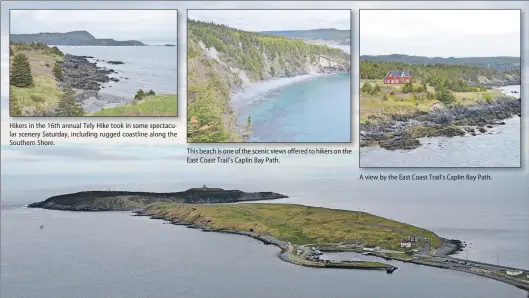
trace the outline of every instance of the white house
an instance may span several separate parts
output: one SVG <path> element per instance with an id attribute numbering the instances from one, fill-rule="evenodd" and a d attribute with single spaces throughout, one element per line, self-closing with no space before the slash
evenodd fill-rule
<path id="1" fill-rule="evenodd" d="M 411 248 L 412 243 L 408 240 L 403 239 L 400 244 L 401 248 Z"/>

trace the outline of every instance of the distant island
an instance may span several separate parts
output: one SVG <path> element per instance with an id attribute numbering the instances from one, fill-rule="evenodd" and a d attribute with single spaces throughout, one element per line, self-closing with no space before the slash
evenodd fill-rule
<path id="1" fill-rule="evenodd" d="M 51 197 L 44 201 L 30 204 L 28 208 L 38 208 L 59 210 L 80 211 L 103 211 L 132 210 L 143 208 L 149 204 L 160 202 L 183 203 L 193 204 L 206 203 L 229 203 L 247 201 L 268 200 L 279 199 L 288 197 L 282 194 L 270 192 L 245 192 L 238 190 L 226 190 L 219 188 L 211 188 L 204 186 L 201 188 L 193 188 L 180 192 L 159 193 L 151 192 L 107 191 L 86 191 L 55 196 Z"/>
<path id="2" fill-rule="evenodd" d="M 10 34 L 10 42 L 20 42 L 28 44 L 33 43 L 43 43 L 47 45 L 79 46 L 143 46 L 147 45 L 140 41 L 134 40 L 119 41 L 107 38 L 103 39 L 98 39 L 88 32 L 83 30 L 79 31 L 73 31 L 62 33 L 55 32 L 53 33 L 49 32 L 32 34 Z"/>
<path id="3" fill-rule="evenodd" d="M 259 33 L 261 33 L 291 38 L 300 39 L 307 41 L 336 41 L 337 44 L 350 44 L 351 34 L 351 30 L 342 30 L 331 28 L 322 29 L 298 30 L 271 31 L 263 31 Z"/>

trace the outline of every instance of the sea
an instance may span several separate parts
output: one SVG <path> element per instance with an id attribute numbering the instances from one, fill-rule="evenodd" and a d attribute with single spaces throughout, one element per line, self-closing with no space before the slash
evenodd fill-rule
<path id="1" fill-rule="evenodd" d="M 119 82 L 111 82 L 103 84 L 101 93 L 127 98 L 132 100 L 139 89 L 146 91 L 152 90 L 157 94 L 177 94 L 177 48 L 165 46 L 57 46 L 64 53 L 81 56 L 93 56 L 87 60 L 107 69 L 113 69 L 117 72 L 109 76 L 119 79 Z M 120 61 L 125 64 L 110 64 L 106 61 Z"/>
<path id="2" fill-rule="evenodd" d="M 421 147 L 413 150 L 388 150 L 377 147 L 361 147 L 360 152 L 360 167 L 367 167 L 521 167 L 521 118 L 516 116 L 505 120 L 505 125 L 500 125 L 488 130 L 486 134 L 476 136 L 421 138 Z M 504 94 L 520 97 L 520 85 L 513 85 L 500 88 Z M 515 90 L 519 93 L 511 93 Z"/>
<path id="3" fill-rule="evenodd" d="M 244 125 L 250 115 L 251 118 L 251 135 L 248 142 L 351 142 L 351 77 L 349 72 L 329 75 L 309 75 L 291 78 L 285 78 L 264 82 L 256 83 L 243 93 L 237 95 L 231 100 L 240 125 Z"/>
<path id="4" fill-rule="evenodd" d="M 183 166 L 172 174 L 166 170 L 154 175 L 150 173 L 125 173 L 53 175 L 2 173 L 0 296 L 6 298 L 59 297 L 175 297 L 184 298 L 241 297 L 305 297 L 382 298 L 391 297 L 526 298 L 527 293 L 513 286 L 465 273 L 407 264 L 396 264 L 399 269 L 392 274 L 379 271 L 316 269 L 292 265 L 278 259 L 279 249 L 244 236 L 211 233 L 165 224 L 159 220 L 131 216 L 126 212 L 71 212 L 24 208 L 28 204 L 58 194 L 83 190 L 112 189 L 163 191 L 182 190 L 209 182 L 208 186 L 249 191 L 275 191 L 291 196 L 272 203 L 289 203 L 364 211 L 432 230 L 442 237 L 459 239 L 468 243 L 468 248 L 458 257 L 529 269 L 529 204 L 528 173 L 489 171 L 494 180 L 481 182 L 461 181 L 358 181 L 358 175 L 365 172 L 356 168 L 357 156 L 334 157 L 326 166 L 318 166 L 315 157 L 303 157 L 305 163 L 286 164 L 279 169 L 260 166 L 244 175 L 232 173 L 239 171 L 232 166 L 214 165 L 192 170 Z"/>

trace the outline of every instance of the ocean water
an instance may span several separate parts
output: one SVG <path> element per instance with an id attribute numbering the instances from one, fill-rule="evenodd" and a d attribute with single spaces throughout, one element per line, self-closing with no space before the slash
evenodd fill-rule
<path id="1" fill-rule="evenodd" d="M 499 260 L 501 264 L 529 269 L 529 193 L 527 172 L 503 174 L 497 171 L 489 171 L 494 180 L 481 182 L 385 181 L 358 181 L 359 171 L 348 166 L 316 167 L 282 167 L 279 175 L 278 170 L 270 169 L 273 174 L 265 175 L 265 169 L 244 175 L 220 175 L 227 167 L 216 165 L 196 172 L 199 178 L 180 172 L 170 175 L 135 174 L 131 175 L 101 174 L 82 177 L 53 175 L 15 176 L 3 173 L 2 181 L 0 297 L 196 297 L 200 298 L 221 297 L 331 297 L 380 298 L 391 297 L 526 298 L 526 293 L 512 286 L 468 274 L 412 265 L 401 265 L 393 275 L 377 272 L 305 268 L 285 263 L 277 258 L 278 249 L 243 236 L 206 233 L 145 218 L 132 217 L 120 212 L 87 213 L 29 209 L 21 206 L 56 194 L 91 189 L 118 189 L 159 191 L 182 190 L 209 182 L 213 186 L 250 191 L 272 190 L 291 196 L 272 203 L 289 203 L 364 211 L 429 229 L 444 237 L 460 239 L 472 244 L 460 257 L 474 260 L 495 263 Z M 354 156 L 342 156 L 336 162 L 347 165 L 356 163 Z M 314 164 L 315 160 L 308 157 L 305 163 Z"/>
<path id="2" fill-rule="evenodd" d="M 350 73 L 340 73 L 340 74 L 308 76 L 296 79 L 288 79 L 258 83 L 242 95 L 238 95 L 233 101 L 238 121 L 242 126 L 246 123 L 248 116 L 251 116 L 252 124 L 252 134 L 249 142 L 351 142 L 351 80 Z M 272 86 L 275 84 L 281 85 L 278 87 Z"/>
<path id="3" fill-rule="evenodd" d="M 157 94 L 177 94 L 177 47 L 153 46 L 58 46 L 59 49 L 65 53 L 82 56 L 93 56 L 93 59 L 87 59 L 91 62 L 95 62 L 98 66 L 113 69 L 118 73 L 110 74 L 111 77 L 119 78 L 119 82 L 111 82 L 101 85 L 104 87 L 101 92 L 113 95 L 132 99 L 138 90 L 141 89 L 145 91 L 152 90 Z M 124 64 L 115 65 L 106 63 L 106 61 L 122 61 Z M 100 59 L 100 62 L 96 62 L 96 59 Z"/>
<path id="4" fill-rule="evenodd" d="M 488 129 L 488 133 L 476 136 L 420 138 L 422 146 L 412 150 L 396 150 L 392 151 L 377 147 L 361 147 L 360 152 L 360 167 L 367 167 L 521 167 L 521 118 L 517 116 L 504 121 L 507 124 Z M 506 86 L 500 89 L 506 94 L 518 97 L 520 94 L 512 94 L 512 90 L 520 91 L 520 85 Z"/>

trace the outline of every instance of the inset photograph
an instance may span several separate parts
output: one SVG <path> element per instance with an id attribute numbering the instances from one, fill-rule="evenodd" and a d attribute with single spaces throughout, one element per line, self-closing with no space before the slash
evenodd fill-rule
<path id="1" fill-rule="evenodd" d="M 521 29 L 520 10 L 360 10 L 360 124 L 359 129 L 360 167 L 521 167 Z"/>
<path id="2" fill-rule="evenodd" d="M 177 116 L 177 10 L 10 10 L 10 116 L 44 116 L 48 117 L 103 116 L 119 117 L 134 116 Z"/>
<path id="3" fill-rule="evenodd" d="M 240 143 L 244 142 L 265 143 L 351 143 L 351 29 L 351 10 L 188 10 L 188 46 L 187 50 L 188 94 L 187 103 L 188 143 Z"/>

